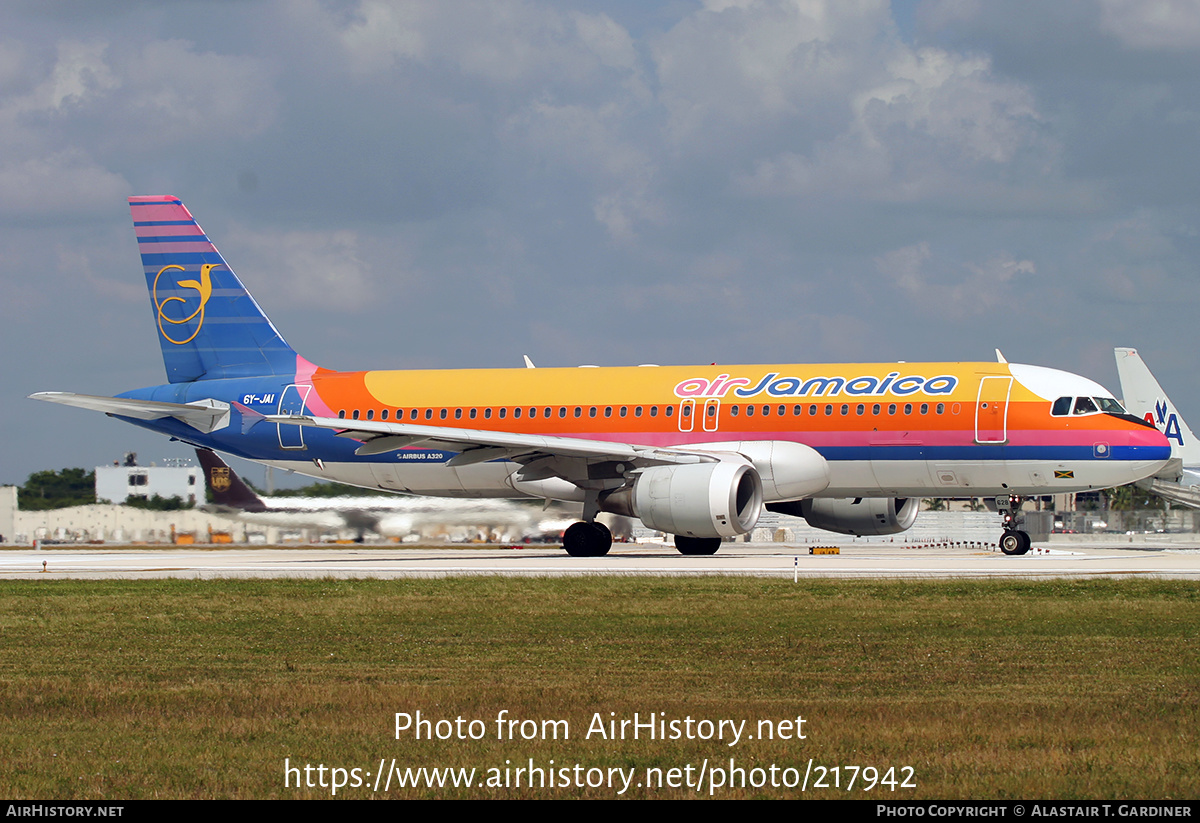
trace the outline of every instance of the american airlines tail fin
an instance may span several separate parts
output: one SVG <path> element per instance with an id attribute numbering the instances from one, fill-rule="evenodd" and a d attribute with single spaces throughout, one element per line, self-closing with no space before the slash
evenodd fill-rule
<path id="1" fill-rule="evenodd" d="M 134 196 L 129 201 L 169 382 L 175 383 L 234 377 L 295 374 L 298 357 L 271 323 L 180 200 L 170 196 Z"/>
<path id="2" fill-rule="evenodd" d="M 215 505 L 225 508 L 253 512 L 262 512 L 267 510 L 267 506 L 215 452 L 208 449 L 197 448 L 196 452 L 204 474 L 205 483 Z"/>
<path id="3" fill-rule="evenodd" d="M 1200 467 L 1200 445 L 1173 403 L 1163 390 L 1135 349 L 1129 348 L 1114 349 L 1124 405 L 1130 413 L 1151 423 L 1164 433 L 1171 445 L 1171 455 L 1173 459 L 1181 460 L 1184 467 Z"/>

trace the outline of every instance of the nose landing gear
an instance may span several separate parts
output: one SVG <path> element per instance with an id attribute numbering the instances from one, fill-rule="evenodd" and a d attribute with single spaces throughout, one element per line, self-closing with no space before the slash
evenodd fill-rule
<path id="1" fill-rule="evenodd" d="M 1001 514 L 1004 531 L 999 542 L 1000 550 L 1007 555 L 1025 555 L 1031 547 L 1031 539 L 1028 533 L 1018 528 L 1021 519 L 1019 514 L 1023 499 L 1020 495 L 1010 495 L 1006 497 L 996 497 L 997 511 Z"/>

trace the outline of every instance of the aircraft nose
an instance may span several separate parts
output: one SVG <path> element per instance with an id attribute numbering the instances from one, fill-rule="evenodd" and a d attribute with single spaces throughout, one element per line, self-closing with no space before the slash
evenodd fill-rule
<path id="1" fill-rule="evenodd" d="M 1133 480 L 1139 480 L 1153 475 L 1165 467 L 1171 458 L 1171 444 L 1161 431 L 1147 427 L 1139 427 L 1128 432 L 1122 450 L 1124 459 L 1129 460 L 1128 467 L 1134 475 Z"/>

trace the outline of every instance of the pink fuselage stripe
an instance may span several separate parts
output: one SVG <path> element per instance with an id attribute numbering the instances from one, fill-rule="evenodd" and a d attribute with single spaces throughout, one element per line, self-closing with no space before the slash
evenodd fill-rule
<path id="1" fill-rule="evenodd" d="M 311 385 L 313 376 L 317 370 L 317 366 L 298 354 L 297 359 L 295 382 L 301 385 Z M 334 412 L 319 395 L 315 385 L 306 398 L 306 405 L 311 411 L 320 416 L 329 417 L 336 416 Z"/>
<path id="2" fill-rule="evenodd" d="M 975 445 L 973 430 L 949 432 L 878 432 L 744 431 L 723 430 L 716 432 L 695 431 L 599 433 L 591 432 L 564 433 L 556 436 L 573 437 L 612 442 L 630 442 L 646 446 L 667 446 L 748 440 L 774 440 L 800 442 L 811 447 L 860 447 L 873 446 L 885 449 L 886 445 L 945 446 Z M 1113 445 L 1158 445 L 1151 433 L 1132 432 L 1112 430 L 1099 430 L 1092 432 L 1009 432 L 1008 446 L 1091 446 L 1098 443 Z"/>

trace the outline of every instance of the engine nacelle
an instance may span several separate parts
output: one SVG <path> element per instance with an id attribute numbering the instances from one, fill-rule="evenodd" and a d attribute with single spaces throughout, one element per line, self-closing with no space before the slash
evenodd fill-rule
<path id="1" fill-rule="evenodd" d="M 856 536 L 890 535 L 905 531 L 913 525 L 919 506 L 919 498 L 868 498 L 840 499 L 820 498 L 784 503 L 768 503 L 768 509 L 775 512 L 802 517 L 813 527 L 829 531 Z"/>
<path id="2" fill-rule="evenodd" d="M 827 462 L 821 454 L 809 446 L 789 441 L 731 441 L 697 444 L 687 447 L 700 450 L 737 453 L 749 460 L 759 475 L 762 482 L 765 501 L 795 500 L 814 496 L 828 487 L 830 480 L 830 470 Z"/>
<path id="3" fill-rule="evenodd" d="M 631 487 L 601 497 L 602 510 L 638 517 L 649 528 L 671 534 L 702 538 L 730 537 L 749 532 L 756 524 L 762 511 L 763 499 L 762 483 L 754 467 L 746 462 L 729 460 L 719 462 L 650 467 L 638 473 Z"/>

